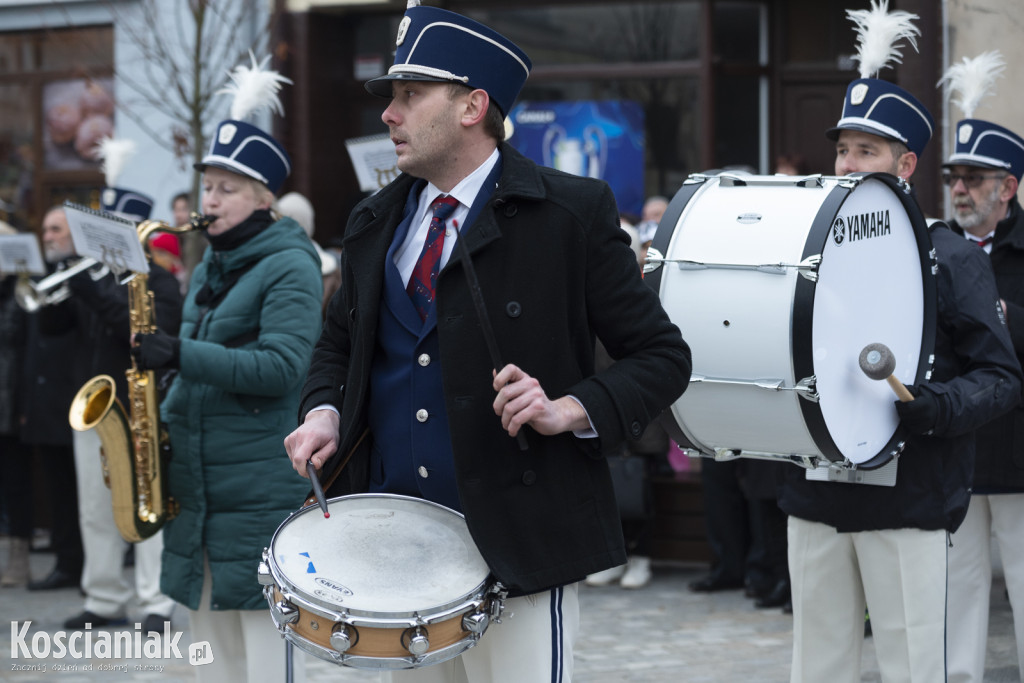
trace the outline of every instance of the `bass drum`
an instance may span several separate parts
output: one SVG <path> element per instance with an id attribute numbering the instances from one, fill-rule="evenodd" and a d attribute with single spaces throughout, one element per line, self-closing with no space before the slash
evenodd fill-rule
<path id="1" fill-rule="evenodd" d="M 885 173 L 837 177 L 750 176 L 723 174 L 691 176 L 672 200 L 657 230 L 645 268 L 647 280 L 692 349 L 693 372 L 688 389 L 670 410 L 681 439 L 705 455 L 726 459 L 739 456 L 785 459 L 808 467 L 832 463 L 848 468 L 873 469 L 885 464 L 901 451 L 904 437 L 888 382 L 869 379 L 859 365 L 860 352 L 870 343 L 883 343 L 895 354 L 895 377 L 908 386 L 925 380 L 930 370 L 936 315 L 935 261 L 925 220 L 905 183 Z"/>

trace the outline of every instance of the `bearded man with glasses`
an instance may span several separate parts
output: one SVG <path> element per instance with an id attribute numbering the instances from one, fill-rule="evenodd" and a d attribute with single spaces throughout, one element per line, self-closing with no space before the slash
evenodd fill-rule
<path id="1" fill-rule="evenodd" d="M 995 419 L 976 431 L 976 454 L 973 491 L 965 520 L 952 536 L 948 550 L 947 671 L 950 683 L 982 682 L 989 617 L 989 601 L 992 581 L 991 538 L 996 537 L 1014 620 L 1019 661 L 1024 662 L 1024 539 L 1024 408 L 1019 403 L 1014 410 Z M 1024 167 L 1024 138 L 994 123 L 969 118 L 958 122 L 955 150 L 943 168 L 943 181 L 949 188 L 953 209 L 950 227 L 988 252 L 993 266 L 1000 303 L 1018 360 L 1024 360 L 1024 214 L 1016 195 Z"/>

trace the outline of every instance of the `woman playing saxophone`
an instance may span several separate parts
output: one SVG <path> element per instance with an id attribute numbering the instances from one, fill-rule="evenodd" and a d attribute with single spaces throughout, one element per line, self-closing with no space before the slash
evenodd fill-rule
<path id="1" fill-rule="evenodd" d="M 245 112 L 233 111 L 231 120 L 222 122 L 202 163 L 202 213 L 216 217 L 206 232 L 210 244 L 192 275 L 179 336 L 161 332 L 137 336 L 134 352 L 141 369 L 175 368 L 178 373 L 161 407 L 161 417 L 168 427 L 173 455 L 168 471 L 169 487 L 180 506 L 179 514 L 164 526 L 163 590 L 188 608 L 193 641 L 210 641 L 214 662 L 195 669 L 201 681 L 260 681 L 285 669 L 285 646 L 265 611 L 268 607 L 254 578 L 254 563 L 280 523 L 302 504 L 309 483 L 294 475 L 284 454 L 283 439 L 295 425 L 299 394 L 319 330 L 322 283 L 319 258 L 310 239 L 294 220 L 276 217 L 269 211 L 275 194 L 289 173 L 288 156 L 272 136 L 243 120 Z M 238 658 L 215 656 L 220 653 L 238 653 Z"/>

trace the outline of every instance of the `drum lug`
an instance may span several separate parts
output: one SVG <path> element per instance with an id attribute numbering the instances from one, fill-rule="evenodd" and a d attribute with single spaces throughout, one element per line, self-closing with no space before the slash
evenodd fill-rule
<path id="1" fill-rule="evenodd" d="M 260 562 L 258 566 L 258 584 L 264 586 L 274 585 L 274 579 L 267 561 L 267 552 L 265 548 L 263 556 L 263 561 Z"/>
<path id="2" fill-rule="evenodd" d="M 793 389 L 800 397 L 815 403 L 819 403 L 819 395 L 816 389 L 816 376 L 812 375 L 804 378 L 799 381 Z"/>
<path id="3" fill-rule="evenodd" d="M 336 624 L 333 629 L 329 639 L 332 647 L 339 653 L 344 653 L 354 645 L 358 640 L 358 634 L 353 628 L 351 632 L 349 627 L 344 624 Z M 355 639 L 351 636 L 355 632 Z"/>
<path id="4" fill-rule="evenodd" d="M 505 607 L 505 600 L 508 595 L 508 591 L 500 582 L 496 582 L 490 589 L 491 596 L 489 606 L 490 615 L 490 620 L 496 623 L 502 623 L 502 617 Z"/>
<path id="5" fill-rule="evenodd" d="M 279 624 L 293 624 L 297 623 L 300 617 L 299 610 L 286 600 L 282 600 L 271 603 L 271 610 L 274 620 Z"/>
<path id="6" fill-rule="evenodd" d="M 665 261 L 663 254 L 652 246 L 647 249 L 646 257 L 644 261 L 642 271 L 644 275 L 654 272 L 661 268 Z"/>
<path id="7" fill-rule="evenodd" d="M 818 276 L 818 269 L 822 260 L 821 255 L 812 255 L 800 262 L 796 267 L 801 275 L 806 279 L 812 282 L 817 282 Z"/>
<path id="8" fill-rule="evenodd" d="M 486 612 L 478 611 L 464 616 L 462 622 L 462 626 L 465 631 L 479 635 L 482 635 L 486 630 L 489 624 L 490 618 Z"/>
<path id="9" fill-rule="evenodd" d="M 403 634 L 403 643 L 408 651 L 414 656 L 419 657 L 427 653 L 430 646 L 429 639 L 424 628 L 417 626 Z"/>

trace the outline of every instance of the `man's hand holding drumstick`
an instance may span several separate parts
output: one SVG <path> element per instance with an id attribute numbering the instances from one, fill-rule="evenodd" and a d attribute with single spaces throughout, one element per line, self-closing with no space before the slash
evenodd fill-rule
<path id="1" fill-rule="evenodd" d="M 930 434 L 937 423 L 939 414 L 939 399 L 934 393 L 925 387 L 907 387 L 894 376 L 895 358 L 890 349 L 882 343 L 872 343 L 863 348 L 859 358 L 859 363 L 862 370 L 869 378 L 876 380 L 885 379 L 899 398 L 895 405 L 901 421 L 912 434 Z"/>

